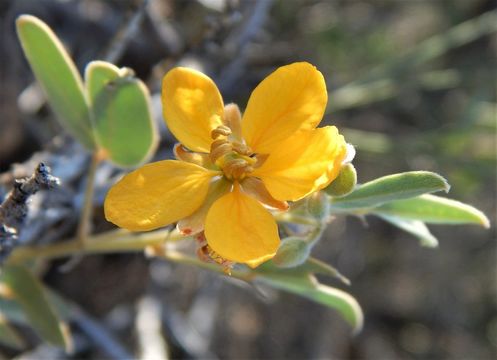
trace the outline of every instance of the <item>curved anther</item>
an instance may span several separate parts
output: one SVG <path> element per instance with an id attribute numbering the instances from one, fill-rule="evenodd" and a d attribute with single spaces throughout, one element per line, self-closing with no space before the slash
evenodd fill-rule
<path id="1" fill-rule="evenodd" d="M 254 170 L 252 166 L 244 159 L 239 158 L 237 159 L 231 159 L 224 164 L 223 169 L 226 176 L 231 179 L 243 179 L 246 175 Z"/>
<path id="2" fill-rule="evenodd" d="M 230 128 L 229 127 L 224 125 L 220 125 L 215 129 L 211 131 L 211 137 L 212 139 L 216 139 L 222 136 L 225 137 L 229 136 L 232 132 Z"/>
<path id="3" fill-rule="evenodd" d="M 242 155 L 248 155 L 248 156 L 252 154 L 252 150 L 246 145 L 237 141 L 234 141 L 232 142 L 233 150 Z"/>
<path id="4" fill-rule="evenodd" d="M 227 140 L 225 139 L 217 139 L 212 142 L 211 146 L 210 157 L 212 162 L 214 163 L 219 159 L 224 156 L 227 155 L 232 152 L 233 148 L 231 143 Z"/>

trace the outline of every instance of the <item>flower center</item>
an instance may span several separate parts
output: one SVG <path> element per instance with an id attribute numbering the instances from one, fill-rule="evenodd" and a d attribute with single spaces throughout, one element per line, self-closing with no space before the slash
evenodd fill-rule
<path id="1" fill-rule="evenodd" d="M 219 126 L 211 132 L 211 136 L 214 141 L 211 143 L 210 156 L 212 162 L 221 168 L 226 178 L 230 180 L 241 180 L 254 170 L 254 166 L 257 160 L 252 151 L 249 147 L 240 141 L 233 139 L 231 128 L 225 125 Z"/>

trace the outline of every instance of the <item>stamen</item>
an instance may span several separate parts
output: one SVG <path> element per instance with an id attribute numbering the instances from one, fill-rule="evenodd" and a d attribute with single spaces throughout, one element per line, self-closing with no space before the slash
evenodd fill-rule
<path id="1" fill-rule="evenodd" d="M 231 275 L 231 270 L 235 264 L 233 262 L 226 259 L 221 256 L 214 251 L 207 243 L 204 233 L 200 233 L 196 238 L 198 243 L 197 252 L 197 257 L 201 260 L 208 263 L 214 263 L 219 265 L 223 268 L 223 272 L 227 275 Z"/>
<path id="2" fill-rule="evenodd" d="M 175 157 L 179 160 L 196 164 L 204 167 L 208 167 L 212 166 L 210 159 L 208 154 L 192 152 L 188 150 L 182 145 L 178 143 L 174 146 L 173 150 Z"/>
<path id="3" fill-rule="evenodd" d="M 217 139 L 212 142 L 211 146 L 210 157 L 212 162 L 214 163 L 219 159 L 227 155 L 232 152 L 233 148 L 231 143 L 226 139 Z"/>
<path id="4" fill-rule="evenodd" d="M 211 137 L 212 139 L 216 139 L 222 136 L 226 137 L 230 135 L 231 135 L 232 131 L 231 130 L 228 126 L 222 125 L 220 125 L 215 129 L 211 131 Z"/>
<path id="5" fill-rule="evenodd" d="M 234 139 L 241 141 L 242 140 L 241 121 L 241 114 L 240 110 L 236 104 L 232 103 L 225 106 L 224 111 L 224 123 L 230 127 L 232 131 Z"/>
<path id="6" fill-rule="evenodd" d="M 232 143 L 233 147 L 233 150 L 239 153 L 239 154 L 246 155 L 248 156 L 252 154 L 252 152 L 250 148 L 246 145 L 237 141 L 233 141 Z"/>
<path id="7" fill-rule="evenodd" d="M 268 191 L 264 184 L 260 179 L 253 177 L 247 177 L 240 183 L 244 191 L 251 196 L 264 204 L 282 211 L 288 210 L 289 206 L 287 202 L 278 200 L 272 197 L 272 196 Z"/>
<path id="8" fill-rule="evenodd" d="M 251 162 L 247 161 L 247 159 L 238 157 L 234 158 L 227 159 L 224 163 L 222 167 L 225 175 L 228 179 L 232 180 L 237 179 L 235 180 L 240 180 L 244 178 L 248 174 L 254 171 Z M 248 160 L 252 160 L 249 157 Z"/>
<path id="9" fill-rule="evenodd" d="M 226 178 L 231 180 L 235 179 L 240 180 L 244 178 L 249 173 L 253 171 L 257 161 L 257 157 L 252 157 L 253 153 L 251 149 L 241 141 L 233 140 L 231 134 L 231 130 L 227 125 L 222 125 L 211 131 L 211 136 L 213 140 L 210 149 L 210 160 L 222 169 Z"/>

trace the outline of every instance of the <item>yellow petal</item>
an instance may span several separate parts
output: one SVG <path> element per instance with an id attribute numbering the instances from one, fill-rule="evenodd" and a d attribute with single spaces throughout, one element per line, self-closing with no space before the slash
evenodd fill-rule
<path id="1" fill-rule="evenodd" d="M 216 173 L 190 163 L 172 160 L 167 160 L 148 164 L 128 174 L 112 187 L 107 195 L 104 205 L 105 216 L 107 220 L 123 228 L 134 231 L 146 231 L 165 226 L 191 214 L 201 206 L 207 194 L 210 180 Z"/>
<path id="2" fill-rule="evenodd" d="M 254 171 L 251 175 L 258 177 L 263 181 L 270 194 L 276 199 L 296 201 L 315 191 L 322 189 L 335 179 L 340 170 L 341 164 L 346 154 L 346 144 L 343 137 L 333 125 L 321 128 L 299 132 L 280 144 L 269 156 L 262 166 Z"/>
<path id="3" fill-rule="evenodd" d="M 271 74 L 258 85 L 251 95 L 242 122 L 243 135 L 249 146 L 257 153 L 269 153 L 277 144 L 290 136 L 298 130 L 308 130 L 313 129 L 319 124 L 325 111 L 327 100 L 326 84 L 322 75 L 312 64 L 301 62 L 281 67 Z"/>
<path id="4" fill-rule="evenodd" d="M 241 263 L 246 263 L 254 267 L 273 257 L 278 249 L 279 243 L 278 228 L 273 216 L 256 200 L 241 192 L 240 187 L 236 184 L 234 190 L 220 198 L 213 205 L 207 215 L 205 225 L 205 236 L 210 247 L 222 257 L 228 260 Z"/>
<path id="5" fill-rule="evenodd" d="M 178 221 L 177 227 L 181 234 L 186 235 L 194 235 L 204 230 L 205 219 L 210 208 L 214 202 L 229 191 L 233 184 L 225 178 L 222 177 L 211 182 L 208 192 L 204 201 L 198 209 L 189 216 Z"/>
<path id="6" fill-rule="evenodd" d="M 162 85 L 162 95 L 163 113 L 167 126 L 173 134 L 180 142 L 191 150 L 201 152 L 209 152 L 211 141 L 211 131 L 222 124 L 223 112 L 223 101 L 218 89 L 214 82 L 207 76 L 195 70 L 181 67 L 178 67 L 171 70 L 165 75 Z"/>

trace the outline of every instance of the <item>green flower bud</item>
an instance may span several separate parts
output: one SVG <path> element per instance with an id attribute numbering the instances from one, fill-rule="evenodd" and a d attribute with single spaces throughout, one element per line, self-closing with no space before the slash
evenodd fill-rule
<path id="1" fill-rule="evenodd" d="M 307 198 L 307 210 L 310 215 L 316 219 L 323 220 L 327 218 L 329 214 L 329 205 L 330 207 L 329 201 L 326 196 L 326 195 L 321 192 L 315 192 Z"/>
<path id="2" fill-rule="evenodd" d="M 306 261 L 310 254 L 311 247 L 308 245 L 304 239 L 296 237 L 289 237 L 282 240 L 278 250 L 276 254 L 272 260 L 275 265 L 282 268 L 288 268 L 295 267 L 302 264 Z"/>
<path id="3" fill-rule="evenodd" d="M 328 195 L 336 197 L 340 197 L 348 194 L 353 191 L 357 183 L 357 174 L 355 168 L 351 163 L 346 163 L 348 164 L 343 165 L 337 178 L 327 187 L 324 190 Z"/>

